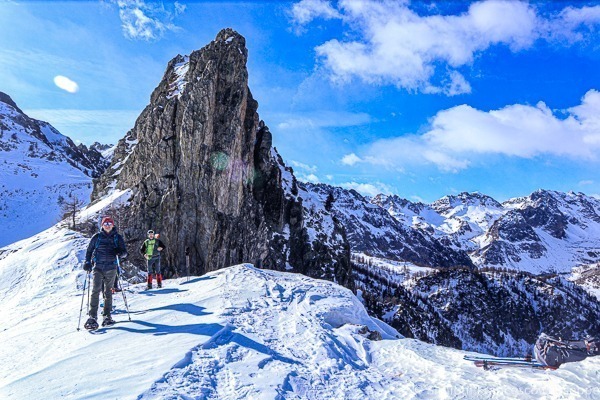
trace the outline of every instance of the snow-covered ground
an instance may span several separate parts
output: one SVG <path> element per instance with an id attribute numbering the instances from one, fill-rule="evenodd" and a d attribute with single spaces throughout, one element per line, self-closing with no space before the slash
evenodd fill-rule
<path id="1" fill-rule="evenodd" d="M 394 338 L 396 331 L 369 316 L 358 299 L 348 290 L 330 282 L 315 280 L 301 275 L 256 269 L 249 265 L 238 265 L 202 276 L 166 281 L 163 289 L 147 291 L 140 285 L 132 285 L 126 292 L 132 319 L 128 322 L 121 295 L 116 297 L 116 325 L 93 332 L 76 331 L 85 275 L 79 268 L 88 240 L 68 230 L 52 228 L 31 238 L 0 249 L 0 301 L 3 305 L 0 321 L 0 366 L 0 398 L 155 399 L 321 399 L 500 398 L 513 399 L 564 398 L 599 398 L 600 358 L 563 366 L 558 371 L 507 370 L 486 372 L 462 360 L 464 352 L 423 343 L 415 340 Z M 359 333 L 362 326 L 381 333 L 384 340 L 372 341 Z"/>
<path id="2" fill-rule="evenodd" d="M 18 149 L 24 151 L 0 152 L 0 219 L 0 246 L 6 245 L 15 241 L 29 237 L 57 223 L 61 218 L 60 206 L 57 199 L 62 195 L 65 199 L 69 200 L 69 194 L 87 203 L 92 189 L 91 179 L 82 172 L 63 161 L 49 161 L 45 159 L 24 156 L 25 149 Z"/>

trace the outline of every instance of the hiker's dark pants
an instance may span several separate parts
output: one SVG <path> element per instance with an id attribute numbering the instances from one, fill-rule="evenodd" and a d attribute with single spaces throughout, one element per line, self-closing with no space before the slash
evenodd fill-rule
<path id="1" fill-rule="evenodd" d="M 147 268 L 148 274 L 161 274 L 161 267 L 160 256 L 155 256 L 148 260 L 147 261 Z"/>
<path id="2" fill-rule="evenodd" d="M 103 315 L 106 316 L 110 315 L 112 308 L 112 290 L 116 275 L 117 275 L 117 269 L 104 270 L 96 268 L 93 271 L 93 280 L 89 316 L 92 317 L 97 318 L 99 302 L 99 296 L 102 290 L 102 286 L 104 285 L 104 302 Z"/>

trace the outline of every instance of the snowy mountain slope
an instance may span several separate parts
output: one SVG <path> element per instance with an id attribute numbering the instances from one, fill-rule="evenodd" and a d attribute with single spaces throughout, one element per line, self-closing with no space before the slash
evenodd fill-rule
<path id="1" fill-rule="evenodd" d="M 405 225 L 379 206 L 371 203 L 354 190 L 348 190 L 323 184 L 314 184 L 302 182 L 297 185 L 309 194 L 313 204 L 320 203 L 321 207 L 329 207 L 332 213 L 345 227 L 352 252 L 362 252 L 377 257 L 411 262 L 424 266 L 444 267 L 462 265 L 472 266 L 471 260 L 465 252 L 446 247 L 428 232 L 419 230 Z"/>
<path id="2" fill-rule="evenodd" d="M 57 199 L 61 196 L 68 199 L 72 196 L 87 202 L 92 190 L 92 177 L 98 176 L 107 165 L 107 161 L 93 146 L 89 149 L 83 145 L 76 146 L 69 138 L 61 134 L 48 123 L 30 118 L 21 111 L 8 95 L 0 93 L 0 246 L 28 237 L 55 224 L 60 218 L 61 214 Z"/>
<path id="3" fill-rule="evenodd" d="M 510 200 L 502 204 L 508 211 L 491 226 L 481 241 L 481 249 L 473 256 L 477 264 L 503 266 L 537 273 L 550 271 L 563 272 L 570 272 L 573 267 L 598 262 L 600 258 L 600 200 L 580 193 L 539 190 L 529 196 Z"/>
<path id="4" fill-rule="evenodd" d="M 582 193 L 537 190 L 528 196 L 511 199 L 501 204 L 490 197 L 480 193 L 464 193 L 454 196 L 446 196 L 430 204 L 414 203 L 396 196 L 376 195 L 370 202 L 385 211 L 403 226 L 430 234 L 443 245 L 453 249 L 467 251 L 475 265 L 483 267 L 504 267 L 538 274 L 550 272 L 569 273 L 575 267 L 598 263 L 600 259 L 600 200 Z M 340 213 L 353 213 L 353 207 L 338 203 Z M 385 255 L 385 246 L 381 245 L 379 256 L 395 259 L 396 255 L 390 252 Z M 377 227 L 376 232 L 387 229 L 394 224 L 386 223 L 384 227 Z"/>
<path id="5" fill-rule="evenodd" d="M 473 251 L 479 248 L 478 238 L 484 234 L 495 220 L 505 213 L 501 204 L 490 197 L 479 193 L 468 193 L 464 192 L 454 196 L 445 196 L 429 205 L 421 203 L 414 203 L 396 196 L 376 195 L 371 202 L 385 209 L 397 220 L 416 229 L 427 231 L 431 233 L 445 244 L 459 250 Z"/>
<path id="6" fill-rule="evenodd" d="M 69 231 L 52 228 L 31 238 L 2 249 L 0 256 L 0 300 L 5 307 L 0 316 L 0 342 L 9 344 L 0 354 L 0 398 L 34 398 L 43 393 L 45 398 L 134 399 L 179 398 L 230 399 L 326 399 L 467 398 L 534 399 L 547 397 L 598 398 L 600 391 L 597 385 L 600 358 L 562 366 L 558 371 L 505 370 L 489 373 L 462 360 L 464 352 L 427 344 L 411 339 L 394 339 L 395 332 L 384 324 L 369 317 L 360 303 L 348 290 L 330 282 L 311 279 L 301 275 L 255 269 L 248 265 L 235 266 L 190 279 L 168 280 L 162 290 L 144 291 L 141 286 L 131 286 L 126 292 L 133 320 L 128 323 L 121 298 L 116 296 L 116 325 L 93 332 L 76 331 L 84 276 L 79 266 L 87 240 Z M 385 340 L 375 340 L 380 334 Z"/>

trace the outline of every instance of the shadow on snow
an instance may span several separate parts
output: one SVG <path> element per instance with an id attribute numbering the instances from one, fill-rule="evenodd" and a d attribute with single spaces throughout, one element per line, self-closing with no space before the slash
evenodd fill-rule
<path id="1" fill-rule="evenodd" d="M 215 277 L 213 276 L 205 276 L 201 277 L 197 277 L 191 280 L 184 282 L 180 283 L 180 285 L 189 284 L 195 283 L 201 281 L 215 279 Z"/>

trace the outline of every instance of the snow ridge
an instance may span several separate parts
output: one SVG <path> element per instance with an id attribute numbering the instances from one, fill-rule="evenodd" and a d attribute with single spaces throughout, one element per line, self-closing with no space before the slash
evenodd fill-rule
<path id="1" fill-rule="evenodd" d="M 0 353 L 0 398 L 34 398 L 42 391 L 47 398 L 109 398 L 132 399 L 181 398 L 227 399 L 246 398 L 312 399 L 472 398 L 529 399 L 558 396 L 593 399 L 600 395 L 597 381 L 600 359 L 592 358 L 576 364 L 568 364 L 553 373 L 520 369 L 495 372 L 493 381 L 489 373 L 462 360 L 464 352 L 427 344 L 411 339 L 396 339 L 397 332 L 369 316 L 360 302 L 350 291 L 331 282 L 312 279 L 302 275 L 256 269 L 249 264 L 235 266 L 197 277 L 167 280 L 162 290 L 145 291 L 142 285 L 132 285 L 126 290 L 133 321 L 127 322 L 121 297 L 115 297 L 117 325 L 91 333 L 75 331 L 85 275 L 79 267 L 88 239 L 63 229 L 51 229 L 0 251 L 0 300 L 6 308 L 0 315 L 0 341 L 11 344 Z"/>

